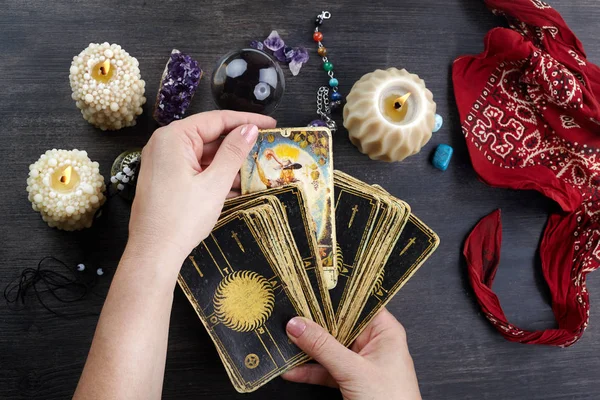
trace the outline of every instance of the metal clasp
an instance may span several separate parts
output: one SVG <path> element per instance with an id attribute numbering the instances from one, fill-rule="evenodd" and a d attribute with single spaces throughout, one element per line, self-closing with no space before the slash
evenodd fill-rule
<path id="1" fill-rule="evenodd" d="M 330 19 L 331 17 L 331 13 L 328 11 L 322 11 L 321 16 L 324 19 Z"/>
<path id="2" fill-rule="evenodd" d="M 333 119 L 329 118 L 328 119 L 326 122 L 327 126 L 334 134 L 337 129 L 337 125 L 335 121 Z"/>

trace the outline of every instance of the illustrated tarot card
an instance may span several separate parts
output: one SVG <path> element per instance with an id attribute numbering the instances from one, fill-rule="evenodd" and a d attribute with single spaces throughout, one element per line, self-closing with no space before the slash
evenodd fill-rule
<path id="1" fill-rule="evenodd" d="M 331 141 L 331 132 L 326 128 L 319 127 L 315 128 L 280 128 L 261 131 L 254 147 L 240 170 L 242 193 L 245 194 L 295 183 L 301 184 L 307 201 L 318 245 L 318 250 L 327 288 L 332 289 L 337 283 L 335 240 L 335 221 L 333 207 L 333 167 Z"/>

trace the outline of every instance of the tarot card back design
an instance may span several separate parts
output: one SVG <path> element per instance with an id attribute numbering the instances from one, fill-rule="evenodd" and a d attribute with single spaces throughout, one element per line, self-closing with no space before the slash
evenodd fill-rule
<path id="1" fill-rule="evenodd" d="M 385 306 L 433 253 L 439 245 L 439 238 L 435 233 L 416 217 L 412 213 L 384 267 L 380 271 L 375 279 L 375 284 L 372 289 L 369 297 L 348 340 L 350 343 L 360 334 L 381 308 Z"/>
<path id="2" fill-rule="evenodd" d="M 220 221 L 211 235 L 192 252 L 182 267 L 178 281 L 206 328 L 214 342 L 235 388 L 242 393 L 252 391 L 286 370 L 305 361 L 308 357 L 288 340 L 285 330 L 286 322 L 296 315 L 303 315 L 302 309 L 290 294 L 277 268 L 265 254 L 267 250 L 251 227 L 247 217 L 241 211 Z"/>
<path id="3" fill-rule="evenodd" d="M 313 317 L 315 321 L 329 330 L 332 334 L 336 334 L 336 325 L 329 294 L 326 285 L 320 259 L 318 255 L 318 247 L 314 233 L 310 215 L 308 214 L 307 207 L 301 184 L 297 183 L 281 187 L 262 191 L 233 198 L 226 201 L 223 210 L 223 215 L 229 214 L 232 210 L 236 210 L 255 200 L 265 196 L 274 196 L 282 203 L 296 244 L 301 256 L 319 308 L 318 310 L 313 310 Z"/>

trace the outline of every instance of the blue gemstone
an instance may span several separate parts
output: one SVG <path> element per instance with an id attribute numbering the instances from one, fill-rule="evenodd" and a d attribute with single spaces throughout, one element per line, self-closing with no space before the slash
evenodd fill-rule
<path id="1" fill-rule="evenodd" d="M 441 115 L 437 114 L 436 113 L 435 120 L 435 124 L 433 129 L 433 133 L 438 132 L 441 128 L 443 124 L 443 118 Z"/>
<path id="2" fill-rule="evenodd" d="M 337 87 L 339 83 L 337 79 L 335 78 L 331 78 L 329 82 L 329 85 L 332 87 Z"/>
<path id="3" fill-rule="evenodd" d="M 444 144 L 440 144 L 437 148 L 434 155 L 432 162 L 433 166 L 438 169 L 443 171 L 447 170 L 453 153 L 453 149 L 451 146 Z"/>
<path id="4" fill-rule="evenodd" d="M 331 95 L 331 100 L 336 101 L 338 101 L 342 99 L 342 95 L 338 92 L 333 92 Z"/>

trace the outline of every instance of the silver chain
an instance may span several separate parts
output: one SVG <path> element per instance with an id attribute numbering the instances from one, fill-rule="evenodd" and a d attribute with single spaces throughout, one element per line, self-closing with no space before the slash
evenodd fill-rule
<path id="1" fill-rule="evenodd" d="M 318 90 L 316 95 L 317 113 L 326 124 L 329 129 L 333 132 L 335 132 L 337 128 L 336 122 L 330 117 L 331 111 L 329 96 L 329 92 L 330 90 L 328 86 L 321 86 Z M 331 13 L 328 11 L 322 11 L 319 17 L 323 20 L 327 20 L 331 18 Z M 327 73 L 330 78 L 334 78 L 333 71 L 328 71 Z M 322 59 L 323 63 L 328 62 L 328 57 L 323 55 Z M 319 26 L 315 26 L 315 32 L 319 32 Z M 320 49 L 323 45 L 319 40 L 318 45 Z M 334 87 L 332 90 L 336 92 L 338 88 Z"/>
<path id="2" fill-rule="evenodd" d="M 322 86 L 318 89 L 316 98 L 317 108 L 316 112 L 326 123 L 329 129 L 333 132 L 335 132 L 337 128 L 336 122 L 330 117 L 331 111 L 329 100 L 329 88 L 326 86 Z"/>

